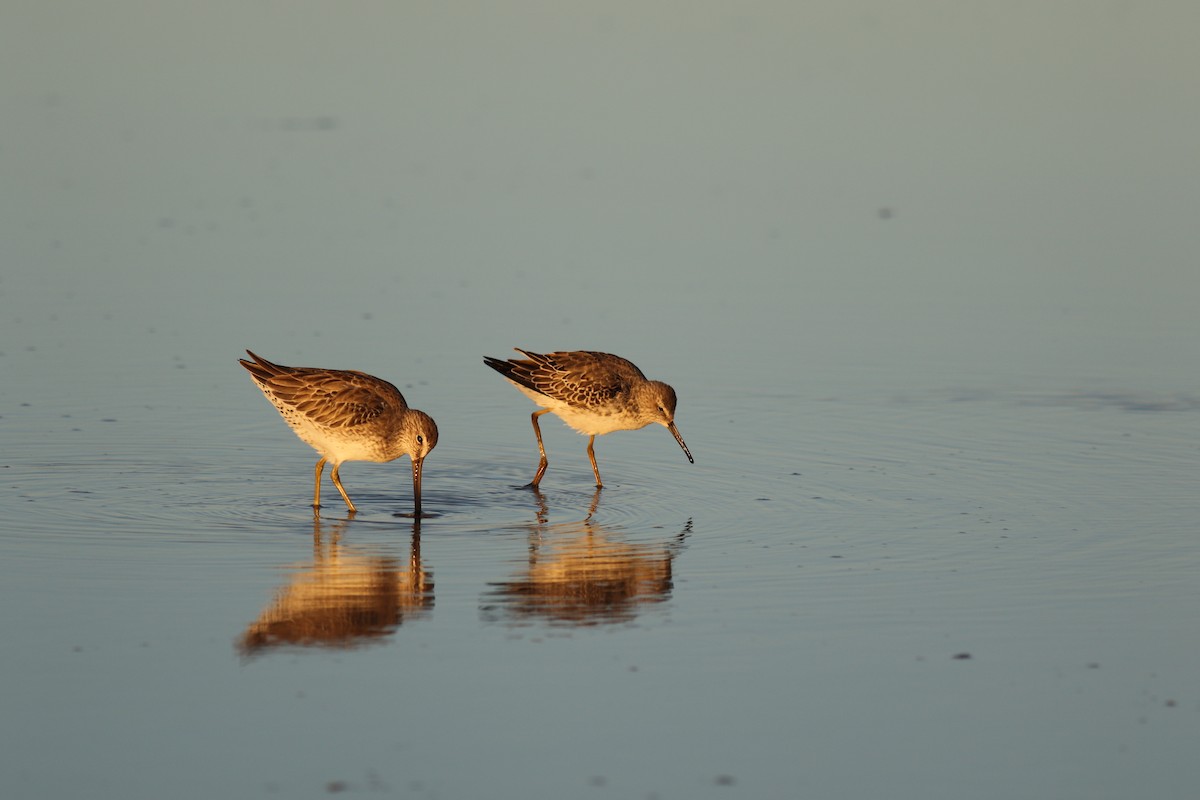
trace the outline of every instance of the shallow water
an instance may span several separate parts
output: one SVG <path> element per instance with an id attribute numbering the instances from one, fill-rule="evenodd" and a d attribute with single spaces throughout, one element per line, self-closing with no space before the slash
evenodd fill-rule
<path id="1" fill-rule="evenodd" d="M 1151 19 L 955 18 L 924 34 L 888 14 L 764 7 L 737 19 L 699 15 L 687 29 L 635 9 L 457 20 L 444 12 L 383 11 L 286 23 L 248 13 L 233 41 L 222 18 L 180 17 L 191 45 L 163 35 L 116 53 L 89 39 L 62 43 L 33 4 L 22 12 L 36 34 L 0 48 L 26 70 L 7 69 L 0 286 L 0 634 L 0 773 L 13 797 L 315 797 L 354 792 L 425 798 L 637 797 L 1190 798 L 1200 781 L 1199 624 L 1200 331 L 1194 224 L 1172 225 L 1199 201 L 1193 135 L 1148 146 L 1149 131 L 1200 128 L 1192 106 L 1094 89 L 1094 75 L 1136 74 L 1168 97 L 1191 98 L 1188 9 Z M 390 380 L 439 423 L 440 443 L 426 463 L 424 504 L 433 517 L 413 523 L 409 463 L 346 465 L 341 477 L 360 511 L 350 519 L 327 478 L 319 518 L 309 508 L 314 454 L 294 436 L 236 363 L 246 346 L 284 364 L 360 369 Z M 543 417 L 550 466 L 539 493 L 523 489 L 538 461 L 527 400 L 481 363 L 514 347 L 617 351 L 679 392 L 678 423 L 696 465 L 660 427 L 602 437 L 595 446 L 606 488 L 595 491 L 582 437 Z M 998 116 L 939 116 L 963 105 L 955 75 L 991 79 L 1014 41 L 1047 97 L 1072 97 L 1069 113 L 1004 87 L 1031 85 L 1024 72 L 989 86 Z M 1155 59 L 1115 64 L 1081 39 L 1070 54 L 1023 34 L 1083 27 L 1100 40 L 1131 28 L 1155 43 Z M 986 135 L 972 173 L 912 166 L 931 145 L 948 158 Z M 137 8 L 118 4 L 83 28 L 122 37 Z M 817 52 L 839 65 L 831 86 L 803 81 Z M 548 53 L 497 42 L 502 32 L 549 35 Z M 591 81 L 611 68 L 633 79 L 619 98 Z M 844 48 L 868 60 L 890 53 L 886 69 L 851 70 Z M 365 91 L 386 74 L 404 102 Z M 932 35 L 920 59 L 894 42 Z M 90 73 L 54 55 L 93 54 Z M 780 105 L 800 87 L 817 107 Z M 984 30 L 994 46 L 956 51 Z M 898 117 L 889 90 L 916 104 Z"/>
<path id="2" fill-rule="evenodd" d="M 4 415 L 7 443 L 4 554 L 6 673 L 21 690 L 5 692 L 7 772 L 27 796 L 61 796 L 86 785 L 120 796 L 318 795 L 343 789 L 417 796 L 564 796 L 599 788 L 637 796 L 784 796 L 799 787 L 873 796 L 897 781 L 949 794 L 1119 796 L 1151 782 L 1166 796 L 1183 796 L 1196 776 L 1190 756 L 1200 716 L 1192 666 L 1196 659 L 1195 408 L 1137 411 L 1099 395 L 818 397 L 802 391 L 740 395 L 731 386 L 687 392 L 678 419 L 698 459 L 691 468 L 665 430 L 601 438 L 597 455 L 611 485 L 595 493 L 580 436 L 546 424 L 551 463 L 541 494 L 518 489 L 537 461 L 524 399 L 479 364 L 471 392 L 437 392 L 444 379 L 431 369 L 425 406 L 465 419 L 428 460 L 426 504 L 437 516 L 413 527 L 406 467 L 352 463 L 342 476 L 362 511 L 352 520 L 334 503 L 315 521 L 307 506 L 312 458 L 228 357 L 201 380 L 228 383 L 240 399 L 227 408 L 201 390 L 198 408 L 150 407 L 94 392 L 88 405 L 35 398 Z M 146 385 L 182 374 L 166 365 L 141 373 Z M 34 369 L 42 357 L 19 351 L 5 357 Z"/>

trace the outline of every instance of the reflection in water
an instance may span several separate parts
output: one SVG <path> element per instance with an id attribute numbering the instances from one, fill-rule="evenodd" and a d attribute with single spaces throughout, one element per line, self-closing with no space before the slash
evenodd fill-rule
<path id="1" fill-rule="evenodd" d="M 539 503 L 537 523 L 530 526 L 530 547 L 527 567 L 509 580 L 495 584 L 485 596 L 480 612 L 485 621 L 518 624 L 535 621 L 571 627 L 629 622 L 636 618 L 642 606 L 668 600 L 673 585 L 672 564 L 693 527 L 690 518 L 680 532 L 658 546 L 622 541 L 622 534 L 592 521 L 600 493 L 594 498 L 587 518 L 580 522 L 546 524 L 547 512 L 542 494 L 536 493 Z"/>
<path id="2" fill-rule="evenodd" d="M 314 518 L 314 555 L 312 565 L 296 569 L 287 584 L 278 590 L 273 600 L 237 640 L 236 647 L 243 657 L 250 658 L 272 649 L 312 647 L 350 649 L 382 641 L 406 620 L 424 616 L 433 606 L 433 574 L 424 569 L 421 562 L 419 525 L 414 524 L 407 567 L 399 558 L 353 551 L 340 545 L 340 534 L 350 520 L 343 520 L 331 529 L 328 543 L 323 542 L 320 519 Z"/>

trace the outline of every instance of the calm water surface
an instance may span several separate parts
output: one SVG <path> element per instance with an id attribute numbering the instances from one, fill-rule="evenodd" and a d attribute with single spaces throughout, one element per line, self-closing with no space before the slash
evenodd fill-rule
<path id="1" fill-rule="evenodd" d="M 594 492 L 581 436 L 545 425 L 551 465 L 541 494 L 516 489 L 537 462 L 526 400 L 486 370 L 427 365 L 409 395 L 451 420 L 428 467 L 428 507 L 438 515 L 417 525 L 393 515 L 412 502 L 405 466 L 352 464 L 342 474 L 362 511 L 351 520 L 335 503 L 317 520 L 306 507 L 312 458 L 238 369 L 232 355 L 210 366 L 126 365 L 135 383 L 163 398 L 193 396 L 195 405 L 136 401 L 127 388 L 101 388 L 71 399 L 26 385 L 25 401 L 6 407 L 4 576 L 6 772 L 24 796 L 66 796 L 87 785 L 106 797 L 316 795 L 348 790 L 416 796 L 789 796 L 794 791 L 865 797 L 908 785 L 902 796 L 1121 796 L 1152 780 L 1168 796 L 1186 796 L 1200 715 L 1193 665 L 1198 654 L 1195 521 L 1196 402 L 1185 397 L 931 392 L 922 395 L 821 397 L 791 381 L 753 392 L 705 384 L 682 363 L 669 372 L 683 387 L 679 422 L 698 459 L 691 468 L 665 430 L 603 437 L 596 449 L 612 485 Z M 53 384 L 43 354 L 18 350 L 4 358 Z M 81 383 L 103 387 L 100 368 Z"/>
<path id="2" fill-rule="evenodd" d="M 531 7 L 471 16 L 402 7 L 310 16 L 265 14 L 251 4 L 149 17 L 133 2 L 78 8 L 69 35 L 50 6 L 18 3 L 21 25 L 2 25 L 0 187 L 0 766 L 5 796 L 136 798 L 324 797 L 346 793 L 422 798 L 1192 798 L 1200 781 L 1200 542 L 1200 333 L 1194 211 L 1200 201 L 1192 4 L 1138 17 L 1025 9 L 983 19 L 919 2 L 901 17 L 888 6 L 761 4 L 739 16 L 701 3 L 692 19 L 622 4 L 550 14 Z M 284 364 L 360 369 L 393 381 L 441 427 L 424 475 L 428 520 L 413 524 L 409 464 L 347 464 L 341 476 L 361 512 L 350 519 L 328 482 L 320 518 L 308 508 L 315 455 L 291 433 L 235 361 L 247 347 Z M 595 447 L 607 488 L 595 492 L 583 438 L 544 417 L 549 466 L 540 494 L 520 489 L 537 465 L 529 402 L 481 363 L 514 347 L 616 351 L 679 391 L 678 423 L 697 464 L 660 427 L 602 437 Z"/>

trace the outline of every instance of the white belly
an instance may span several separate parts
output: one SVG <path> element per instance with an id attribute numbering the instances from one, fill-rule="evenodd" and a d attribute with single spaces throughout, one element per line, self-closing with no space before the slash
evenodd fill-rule
<path id="1" fill-rule="evenodd" d="M 529 397 L 539 406 L 548 410 L 557 416 L 569 427 L 581 434 L 589 436 L 605 434 L 621 430 L 636 430 L 646 426 L 649 422 L 621 412 L 620 406 L 612 405 L 584 409 L 546 396 L 514 383 L 517 388 Z"/>

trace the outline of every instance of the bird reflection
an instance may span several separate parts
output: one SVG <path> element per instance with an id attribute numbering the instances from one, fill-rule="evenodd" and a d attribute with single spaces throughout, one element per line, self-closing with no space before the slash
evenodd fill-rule
<path id="1" fill-rule="evenodd" d="M 421 563 L 419 523 L 413 525 L 408 564 L 398 557 L 365 552 L 341 545 L 341 535 L 350 520 L 344 520 L 331 527 L 327 542 L 322 535 L 320 518 L 314 518 L 313 562 L 295 567 L 287 584 L 278 589 L 272 601 L 238 639 L 235 645 L 243 658 L 252 658 L 274 649 L 299 648 L 352 649 L 383 641 L 407 620 L 424 617 L 434 605 L 433 576 Z"/>
<path id="2" fill-rule="evenodd" d="M 480 614 L 485 621 L 520 625 L 539 621 L 553 626 L 576 627 L 623 623 L 634 620 L 645 606 L 668 600 L 673 587 L 673 562 L 693 529 L 690 518 L 679 533 L 656 545 L 626 541 L 621 530 L 601 525 L 594 520 L 599 493 L 594 497 L 586 520 L 548 525 L 548 510 L 543 496 L 537 491 L 537 523 L 530 526 L 529 560 L 523 569 L 508 580 L 493 584 L 484 599 Z"/>

